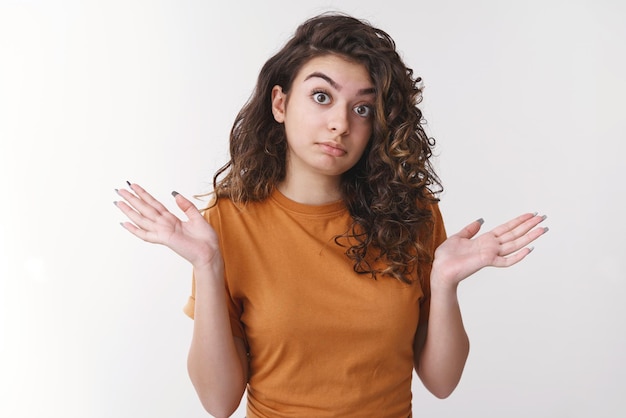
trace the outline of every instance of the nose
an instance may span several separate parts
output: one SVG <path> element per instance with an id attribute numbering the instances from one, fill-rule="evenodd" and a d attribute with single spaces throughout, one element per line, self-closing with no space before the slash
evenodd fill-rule
<path id="1" fill-rule="evenodd" d="M 338 104 L 331 109 L 329 118 L 328 123 L 329 129 L 334 133 L 342 136 L 348 134 L 350 125 L 349 120 L 349 109 L 345 106 Z"/>

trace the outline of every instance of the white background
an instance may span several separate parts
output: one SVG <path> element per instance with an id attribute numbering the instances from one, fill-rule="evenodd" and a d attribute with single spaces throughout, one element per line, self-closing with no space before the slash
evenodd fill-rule
<path id="1" fill-rule="evenodd" d="M 124 219 L 111 202 L 127 179 L 142 184 L 174 209 L 170 190 L 190 195 L 209 191 L 213 171 L 226 161 L 228 133 L 235 114 L 250 94 L 262 63 L 281 47 L 301 20 L 326 10 L 342 10 L 368 20 L 391 33 L 408 65 L 426 80 L 424 108 L 430 134 L 438 141 L 436 163 L 445 187 L 441 205 L 450 234 L 480 216 L 488 229 L 525 211 L 547 213 L 549 230 L 526 261 L 508 270 L 485 269 L 461 284 L 460 298 L 472 349 L 462 383 L 448 400 L 437 400 L 414 380 L 414 409 L 416 417 L 614 417 L 626 412 L 625 222 L 623 145 L 626 84 L 626 3 L 617 0 L 435 1 L 180 1 L 0 1 L 0 252 L 0 417 L 206 417 L 185 372 L 192 322 L 181 311 L 190 290 L 191 268 L 167 249 L 138 241 L 117 224 Z"/>

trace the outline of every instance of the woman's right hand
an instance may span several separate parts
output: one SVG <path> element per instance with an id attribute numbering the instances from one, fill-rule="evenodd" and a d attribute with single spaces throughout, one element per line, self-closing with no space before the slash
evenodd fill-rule
<path id="1" fill-rule="evenodd" d="M 185 223 L 166 209 L 167 208 L 138 185 L 129 183 L 130 191 L 123 189 L 116 189 L 116 192 L 125 200 L 113 202 L 128 217 L 131 222 L 121 222 L 122 226 L 134 235 L 147 242 L 165 245 L 190 262 L 196 268 L 212 266 L 221 270 L 222 259 L 220 254 L 218 239 L 214 230 L 194 205 L 188 200 L 176 192 L 172 192 L 179 208 L 184 212 L 188 219 Z"/>

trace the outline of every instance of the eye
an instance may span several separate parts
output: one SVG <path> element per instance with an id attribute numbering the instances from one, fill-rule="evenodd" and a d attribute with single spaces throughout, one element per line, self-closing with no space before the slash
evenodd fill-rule
<path id="1" fill-rule="evenodd" d="M 330 96 L 326 92 L 320 91 L 315 91 L 317 92 L 313 92 L 312 97 L 315 102 L 319 104 L 326 104 L 330 102 Z"/>
<path id="2" fill-rule="evenodd" d="M 358 105 L 353 109 L 356 114 L 362 117 L 369 117 L 373 111 L 371 106 L 367 105 Z"/>

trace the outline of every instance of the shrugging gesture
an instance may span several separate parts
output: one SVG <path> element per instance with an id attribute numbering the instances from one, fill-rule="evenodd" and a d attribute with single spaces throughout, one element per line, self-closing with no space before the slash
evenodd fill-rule
<path id="1" fill-rule="evenodd" d="M 475 237 L 483 223 L 482 219 L 472 222 L 456 234 L 452 235 L 436 249 L 433 267 L 433 279 L 443 280 L 449 284 L 455 285 L 479 270 L 487 266 L 500 267 L 510 267 L 523 259 L 532 251 L 532 247 L 526 247 L 549 230 L 546 228 L 535 228 L 540 223 L 546 219 L 546 215 L 540 216 L 535 213 L 528 213 L 519 216 L 485 233 Z"/>
<path id="2" fill-rule="evenodd" d="M 125 201 L 114 202 L 119 209 L 128 217 L 131 222 L 121 222 L 122 226 L 134 235 L 147 242 L 165 245 L 188 261 L 196 268 L 210 263 L 219 258 L 219 251 L 218 240 L 214 230 L 194 205 L 187 199 L 176 192 L 171 192 L 178 206 L 185 214 L 188 220 L 184 222 L 167 210 L 165 206 L 137 184 L 128 183 L 132 192 L 124 189 L 115 190 Z"/>
<path id="3" fill-rule="evenodd" d="M 437 397 L 444 398 L 450 395 L 460 380 L 469 351 L 469 340 L 464 328 L 457 296 L 457 287 L 460 282 L 484 267 L 509 267 L 524 259 L 532 250 L 528 245 L 545 233 L 549 229 L 536 227 L 547 217 L 530 213 L 519 216 L 483 234 L 476 236 L 483 223 L 482 219 L 473 222 L 457 233 L 448 237 L 436 250 L 431 273 L 431 297 L 429 323 L 427 329 L 418 330 L 418 337 L 416 341 L 415 362 L 417 373 L 426 387 Z M 421 349 L 425 331 L 427 332 L 423 348 Z"/>
<path id="4" fill-rule="evenodd" d="M 188 371 L 191 380 L 205 409 L 215 416 L 228 416 L 237 408 L 246 386 L 247 378 L 247 356 L 243 340 L 233 337 L 229 323 L 224 286 L 223 261 L 219 248 L 217 235 L 203 216 L 191 202 L 176 192 L 172 193 L 178 206 L 185 214 L 188 220 L 182 221 L 170 212 L 157 200 L 137 184 L 129 184 L 130 191 L 123 189 L 115 191 L 125 200 L 113 202 L 131 221 L 122 222 L 122 226 L 134 235 L 147 242 L 165 245 L 190 262 L 193 266 L 197 294 L 195 300 L 193 336 L 188 358 Z"/>
<path id="5" fill-rule="evenodd" d="M 247 393 L 246 417 L 314 417 L 411 416 L 412 407 L 411 378 L 414 367 L 425 386 L 438 398 L 449 396 L 460 380 L 469 351 L 469 340 L 464 328 L 457 295 L 458 283 L 486 266 L 507 267 L 516 264 L 531 252 L 529 245 L 548 230 L 537 226 L 546 218 L 529 212 L 480 235 L 482 220 L 475 221 L 443 242 L 443 234 L 422 235 L 423 227 L 444 232 L 442 216 L 423 210 L 443 188 L 431 163 L 435 142 L 423 128 L 421 79 L 402 60 L 390 35 L 366 22 L 343 14 L 328 13 L 310 18 L 298 26 L 293 36 L 263 65 L 250 98 L 236 116 L 230 135 L 230 160 L 215 173 L 213 184 L 217 199 L 213 210 L 220 214 L 219 242 L 216 232 L 188 199 L 173 193 L 187 220 L 179 219 L 139 186 L 129 183 L 130 190 L 117 190 L 122 199 L 114 204 L 129 218 L 121 225 L 143 241 L 165 245 L 193 264 L 194 293 L 191 297 L 195 329 L 188 357 L 188 372 L 204 408 L 215 417 L 229 417 Z M 240 244 L 244 240 L 265 245 L 257 251 L 243 251 Z M 352 246 L 328 245 L 332 237 L 346 237 Z M 384 264 L 367 264 L 371 253 L 384 255 Z M 433 260 L 429 279 L 428 269 L 413 265 L 415 260 Z M 277 234 L 250 225 L 277 226 Z M 373 280 L 383 270 L 390 279 Z"/>

